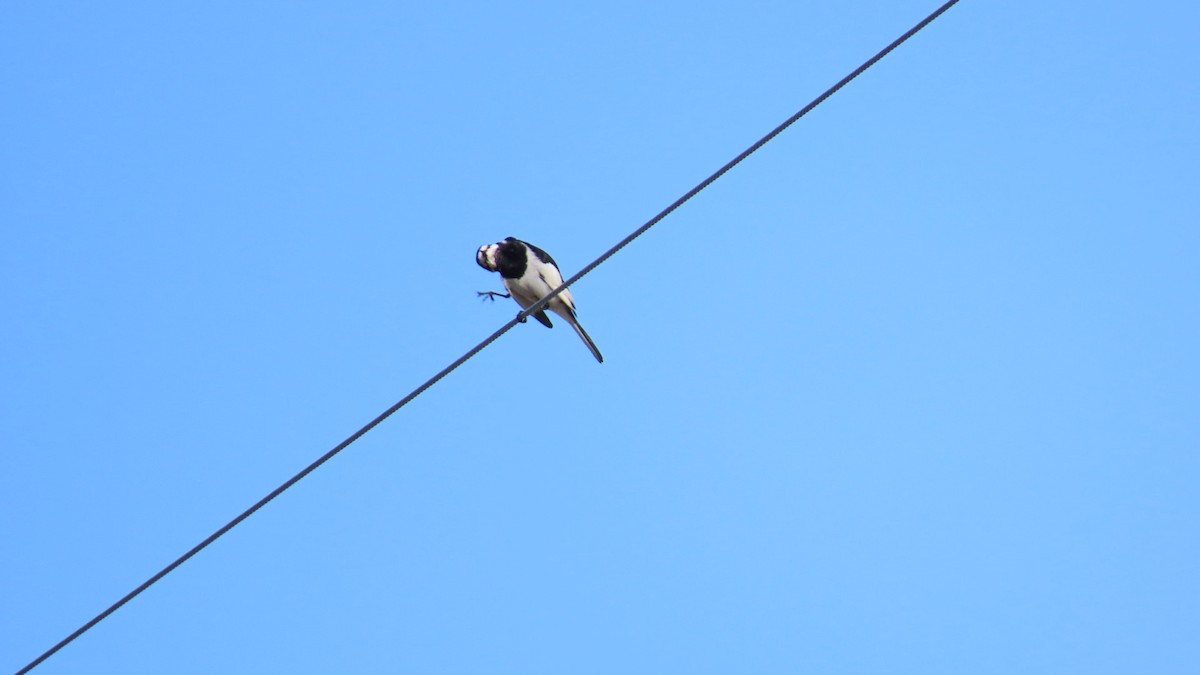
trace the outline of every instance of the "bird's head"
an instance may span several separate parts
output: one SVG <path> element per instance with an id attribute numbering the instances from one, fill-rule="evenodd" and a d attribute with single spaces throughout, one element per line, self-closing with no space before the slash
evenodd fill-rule
<path id="1" fill-rule="evenodd" d="M 476 261 L 478 265 L 488 271 L 495 272 L 498 268 L 496 259 L 496 255 L 499 244 L 490 244 L 479 247 L 476 256 Z"/>

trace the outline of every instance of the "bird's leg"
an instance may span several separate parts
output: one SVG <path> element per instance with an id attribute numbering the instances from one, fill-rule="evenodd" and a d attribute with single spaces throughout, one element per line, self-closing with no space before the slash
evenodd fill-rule
<path id="1" fill-rule="evenodd" d="M 490 300 L 494 302 L 495 297 L 497 296 L 505 298 L 511 298 L 511 294 L 509 294 L 491 291 L 481 291 L 476 294 L 481 297 L 481 300 L 484 299 Z"/>

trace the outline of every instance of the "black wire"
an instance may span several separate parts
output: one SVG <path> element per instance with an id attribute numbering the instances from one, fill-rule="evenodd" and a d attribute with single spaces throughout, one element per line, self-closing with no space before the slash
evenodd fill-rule
<path id="1" fill-rule="evenodd" d="M 168 574 L 368 432 L 493 342 L 528 316 L 540 310 L 562 291 L 579 280 L 745 159 L 941 15 L 959 1 L 950 0 L 824 92 L 807 105 L 663 210 L 535 304 L 524 310 L 506 324 L 371 421 L 188 551 L 18 671 L 16 675 L 24 675 Z"/>

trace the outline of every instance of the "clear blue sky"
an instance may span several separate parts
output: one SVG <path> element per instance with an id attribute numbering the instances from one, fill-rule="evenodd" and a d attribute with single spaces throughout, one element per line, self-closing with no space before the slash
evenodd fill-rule
<path id="1" fill-rule="evenodd" d="M 37 673 L 1156 673 L 1200 673 L 1200 96 L 1197 4 L 964 2 L 574 288 L 581 319 L 608 359 L 598 366 L 567 327 L 520 326 L 300 484 L 44 664 Z M 515 304 L 481 304 L 474 292 L 500 286 L 472 261 L 476 247 L 513 234 L 544 247 L 572 274 L 936 7 L 938 0 L 824 2 L 335 3 L 5 2 L 0 9 L 0 431 L 0 672 L 16 670 L 233 517 L 514 316 Z"/>

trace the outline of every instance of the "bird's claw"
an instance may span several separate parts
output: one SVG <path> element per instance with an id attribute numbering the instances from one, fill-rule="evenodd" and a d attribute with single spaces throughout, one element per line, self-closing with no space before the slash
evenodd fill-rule
<path id="1" fill-rule="evenodd" d="M 491 291 L 481 291 L 476 293 L 482 300 L 486 299 L 494 302 L 496 296 L 506 298 L 510 298 L 512 294 L 509 294 Z"/>

